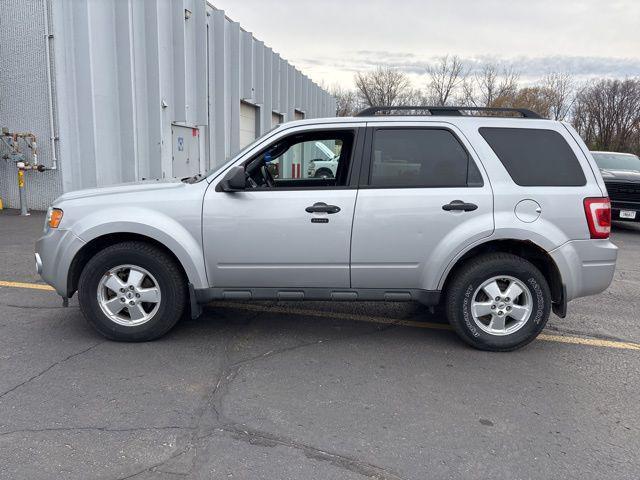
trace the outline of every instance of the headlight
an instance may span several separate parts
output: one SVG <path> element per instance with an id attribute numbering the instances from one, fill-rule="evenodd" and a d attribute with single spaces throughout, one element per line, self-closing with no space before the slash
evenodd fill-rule
<path id="1" fill-rule="evenodd" d="M 63 210 L 56 208 L 49 208 L 47 215 L 46 225 L 50 228 L 57 229 L 63 217 Z"/>

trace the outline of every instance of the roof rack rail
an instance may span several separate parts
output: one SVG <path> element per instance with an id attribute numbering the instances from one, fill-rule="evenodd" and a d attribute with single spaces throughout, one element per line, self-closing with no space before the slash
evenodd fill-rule
<path id="1" fill-rule="evenodd" d="M 539 119 L 543 118 L 537 113 L 528 109 L 520 108 L 506 108 L 484 107 L 448 106 L 377 106 L 368 108 L 355 115 L 358 117 L 369 117 L 384 112 L 388 115 L 393 111 L 426 111 L 432 116 L 463 116 L 465 111 L 474 112 L 503 113 L 518 113 L 522 118 Z"/>

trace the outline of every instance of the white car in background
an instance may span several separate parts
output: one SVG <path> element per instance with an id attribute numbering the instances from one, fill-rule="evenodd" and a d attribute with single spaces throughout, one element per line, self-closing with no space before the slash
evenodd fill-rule
<path id="1" fill-rule="evenodd" d="M 317 152 L 324 158 L 317 158 L 311 161 L 308 168 L 307 177 L 309 178 L 313 177 L 318 178 L 335 178 L 338 166 L 339 157 L 326 145 L 319 140 L 315 145 Z"/>
<path id="2" fill-rule="evenodd" d="M 317 158 L 311 161 L 308 168 L 307 178 L 312 178 L 332 179 L 336 177 L 339 157 L 325 144 L 320 141 L 315 143 L 316 153 L 325 158 Z M 411 163 L 401 160 L 388 160 L 383 164 L 380 159 L 375 159 L 373 165 L 374 172 L 399 175 L 414 175 L 419 173 L 420 164 Z"/>

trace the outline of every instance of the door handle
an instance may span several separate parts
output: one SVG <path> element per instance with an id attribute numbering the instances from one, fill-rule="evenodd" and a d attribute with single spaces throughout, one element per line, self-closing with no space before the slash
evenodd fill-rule
<path id="1" fill-rule="evenodd" d="M 318 202 L 311 206 L 307 207 L 305 210 L 309 213 L 323 213 L 334 214 L 340 212 L 340 207 L 333 205 L 328 205 L 323 202 Z"/>
<path id="2" fill-rule="evenodd" d="M 442 209 L 446 211 L 462 211 L 467 212 L 474 211 L 478 209 L 478 205 L 471 203 L 467 203 L 460 200 L 454 200 L 448 204 L 442 205 Z"/>

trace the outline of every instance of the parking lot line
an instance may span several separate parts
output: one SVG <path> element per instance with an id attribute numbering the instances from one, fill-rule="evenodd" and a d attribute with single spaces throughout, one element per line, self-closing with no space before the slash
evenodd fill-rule
<path id="1" fill-rule="evenodd" d="M 213 302 L 208 305 L 216 307 L 270 313 L 293 314 L 297 315 L 328 318 L 372 323 L 396 325 L 414 328 L 419 328 L 439 330 L 453 330 L 449 325 L 430 322 L 424 322 L 389 318 L 337 312 L 325 312 L 311 309 L 289 308 L 278 306 L 232 302 Z M 560 335 L 541 333 L 537 338 L 537 340 L 568 344 L 627 350 L 640 351 L 640 343 L 628 342 L 584 337 Z M 0 281 L 0 287 L 54 291 L 51 286 L 43 284 L 20 282 Z"/>
<path id="2" fill-rule="evenodd" d="M 569 336 L 547 334 L 542 333 L 536 338 L 540 340 L 572 344 L 583 345 L 617 349 L 632 350 L 640 351 L 640 344 L 629 342 L 617 341 L 593 338 Z"/>
<path id="3" fill-rule="evenodd" d="M 294 314 L 305 316 L 310 316 L 365 322 L 369 323 L 390 324 L 411 327 L 442 330 L 452 330 L 451 325 L 429 322 L 423 322 L 382 317 L 370 316 L 337 312 L 326 312 L 310 309 L 291 308 L 275 306 L 269 306 L 257 304 L 251 304 L 232 302 L 213 302 L 208 305 L 224 308 L 229 308 L 270 313 Z"/>
<path id="4" fill-rule="evenodd" d="M 224 308 L 238 309 L 252 311 L 262 311 L 268 313 L 278 313 L 320 317 L 374 323 L 389 324 L 417 328 L 444 330 L 453 330 L 450 325 L 430 322 L 425 322 L 397 319 L 336 312 L 325 312 L 308 309 L 302 309 L 228 302 L 214 302 L 209 305 Z M 537 340 L 569 344 L 600 347 L 605 348 L 640 351 L 640 344 L 636 343 L 584 337 L 570 336 L 541 333 L 537 338 Z"/>
<path id="5" fill-rule="evenodd" d="M 27 289 L 33 289 L 50 291 L 54 291 L 53 287 L 45 284 L 28 283 L 20 282 L 0 281 L 0 287 L 18 288 Z"/>

